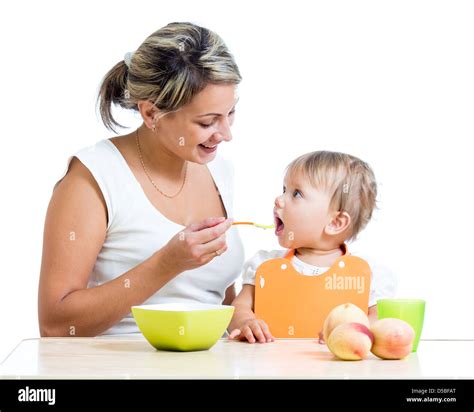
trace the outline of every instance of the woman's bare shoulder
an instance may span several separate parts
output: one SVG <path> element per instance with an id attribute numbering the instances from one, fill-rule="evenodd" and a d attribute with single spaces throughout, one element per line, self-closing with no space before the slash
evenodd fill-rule
<path id="1" fill-rule="evenodd" d="M 135 143 L 134 137 L 131 133 L 126 135 L 116 136 L 107 139 L 112 143 L 123 153 L 127 153 L 135 147 L 134 145 Z"/>
<path id="2" fill-rule="evenodd" d="M 60 200 L 62 205 L 67 208 L 77 208 L 77 205 L 81 205 L 81 209 L 85 211 L 93 209 L 98 213 L 93 214 L 97 217 L 101 216 L 107 225 L 108 220 L 106 203 L 103 195 L 97 182 L 92 174 L 89 170 L 77 157 L 73 156 L 69 164 L 68 170 L 63 178 L 55 185 L 52 197 L 56 201 Z"/>

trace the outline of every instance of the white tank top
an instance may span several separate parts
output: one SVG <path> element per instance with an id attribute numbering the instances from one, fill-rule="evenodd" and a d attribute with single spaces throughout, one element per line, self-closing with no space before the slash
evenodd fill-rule
<path id="1" fill-rule="evenodd" d="M 118 148 L 109 139 L 103 139 L 94 145 L 81 149 L 68 159 L 64 177 L 74 156 L 78 158 L 94 177 L 103 195 L 107 207 L 108 219 L 106 238 L 89 277 L 88 288 L 100 285 L 116 278 L 147 259 L 163 246 L 184 227 L 168 219 L 157 210 L 149 200 Z M 244 248 L 236 228 L 232 227 L 226 234 L 228 250 L 221 256 L 215 258 L 209 263 L 196 269 L 183 272 L 174 278 L 143 303 L 150 304 L 180 302 L 198 302 L 216 304 L 222 304 L 226 290 L 240 275 L 244 260 Z M 216 158 L 207 165 L 222 199 L 228 218 L 233 217 L 233 169 L 230 163 L 217 154 Z M 128 313 L 120 322 L 101 334 L 135 333 L 139 331 L 132 315 Z"/>

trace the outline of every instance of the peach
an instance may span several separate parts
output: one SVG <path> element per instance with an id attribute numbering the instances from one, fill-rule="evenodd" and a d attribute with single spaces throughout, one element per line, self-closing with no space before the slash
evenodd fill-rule
<path id="1" fill-rule="evenodd" d="M 393 318 L 386 318 L 375 321 L 370 328 L 374 336 L 374 343 L 371 350 L 373 354 L 383 359 L 402 359 L 411 353 L 415 333 L 412 327 L 406 322 L 402 320 Z"/>
<path id="2" fill-rule="evenodd" d="M 351 303 L 347 303 L 334 307 L 330 312 L 326 318 L 323 327 L 323 339 L 327 342 L 332 331 L 338 326 L 344 323 L 354 322 L 363 324 L 369 328 L 369 322 L 367 314 L 361 309 L 357 306 Z"/>
<path id="3" fill-rule="evenodd" d="M 370 351 L 374 340 L 373 334 L 366 325 L 359 323 L 352 322 L 350 323 L 345 323 L 338 326 L 332 331 L 327 342 L 327 345 L 329 349 L 334 355 L 343 360 L 360 360 L 366 358 Z"/>

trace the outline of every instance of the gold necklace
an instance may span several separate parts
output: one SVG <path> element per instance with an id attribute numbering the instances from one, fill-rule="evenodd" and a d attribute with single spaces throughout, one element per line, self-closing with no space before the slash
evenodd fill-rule
<path id="1" fill-rule="evenodd" d="M 144 164 L 141 152 L 138 134 L 138 128 L 136 131 L 136 139 L 138 151 L 141 163 L 144 171 L 150 181 L 158 192 L 162 194 L 164 196 L 168 198 L 173 198 L 179 195 L 183 188 L 186 180 L 188 163 L 186 160 L 185 166 L 185 170 L 183 182 L 179 190 L 176 194 L 172 195 L 169 195 L 160 190 L 150 176 Z"/>

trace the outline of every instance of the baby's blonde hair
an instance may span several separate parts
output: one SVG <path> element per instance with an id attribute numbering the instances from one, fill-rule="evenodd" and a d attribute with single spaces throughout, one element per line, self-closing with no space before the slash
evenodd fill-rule
<path id="1" fill-rule="evenodd" d="M 287 166 L 286 173 L 291 174 L 299 171 L 309 178 L 310 184 L 319 190 L 323 190 L 330 195 L 330 209 L 348 213 L 351 219 L 349 240 L 355 240 L 358 234 L 363 230 L 370 220 L 373 212 L 376 207 L 377 185 L 373 171 L 367 163 L 356 157 L 345 153 L 326 151 L 315 151 L 301 156 L 294 160 Z"/>

